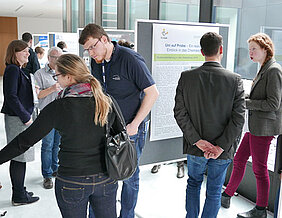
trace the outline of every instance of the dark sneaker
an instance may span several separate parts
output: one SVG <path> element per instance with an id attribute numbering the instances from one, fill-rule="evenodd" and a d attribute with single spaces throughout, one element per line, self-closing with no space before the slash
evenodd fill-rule
<path id="1" fill-rule="evenodd" d="M 177 178 L 183 178 L 184 176 L 184 166 L 182 165 L 183 166 L 179 166 L 178 169 L 177 174 Z"/>
<path id="2" fill-rule="evenodd" d="M 56 171 L 52 173 L 52 177 L 56 177 L 57 175 L 57 171 Z"/>
<path id="3" fill-rule="evenodd" d="M 32 192 L 28 192 L 26 189 L 26 187 L 24 187 L 25 192 L 31 197 L 35 194 Z"/>
<path id="4" fill-rule="evenodd" d="M 237 214 L 237 217 L 242 218 L 267 218 L 267 214 L 266 209 L 260 210 L 258 210 L 255 206 L 252 210 L 242 213 Z"/>
<path id="5" fill-rule="evenodd" d="M 43 185 L 43 186 L 45 189 L 49 189 L 53 188 L 53 185 L 52 178 L 44 178 Z"/>
<path id="6" fill-rule="evenodd" d="M 161 166 L 162 165 L 154 165 L 152 169 L 151 168 L 151 173 L 157 173 Z"/>
<path id="7" fill-rule="evenodd" d="M 227 209 L 230 207 L 230 203 L 231 197 L 229 197 L 222 195 L 221 198 L 221 206 Z"/>
<path id="8" fill-rule="evenodd" d="M 27 194 L 26 195 L 24 198 L 20 199 L 14 199 L 12 200 L 12 204 L 13 206 L 17 206 L 29 204 L 33 203 L 39 200 L 39 197 L 32 197 Z"/>

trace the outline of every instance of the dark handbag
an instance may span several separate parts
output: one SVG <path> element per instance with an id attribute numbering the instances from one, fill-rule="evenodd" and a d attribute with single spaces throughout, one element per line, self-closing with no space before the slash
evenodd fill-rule
<path id="1" fill-rule="evenodd" d="M 107 171 L 110 178 L 118 180 L 124 180 L 131 177 L 134 173 L 136 169 L 137 165 L 137 155 L 135 146 L 133 141 L 131 141 L 126 131 L 126 125 L 124 119 L 118 106 L 114 99 L 112 99 L 112 111 L 116 114 L 116 118 L 120 125 L 122 130 L 117 131 L 113 129 L 113 125 L 106 124 L 106 139 L 105 158 Z"/>

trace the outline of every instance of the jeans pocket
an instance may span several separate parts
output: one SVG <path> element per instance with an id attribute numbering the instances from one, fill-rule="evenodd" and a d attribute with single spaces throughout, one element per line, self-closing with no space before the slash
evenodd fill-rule
<path id="1" fill-rule="evenodd" d="M 113 180 L 109 181 L 110 182 L 104 184 L 104 196 L 110 196 L 116 192 L 118 187 L 117 180 Z"/>
<path id="2" fill-rule="evenodd" d="M 84 188 L 82 187 L 69 187 L 63 186 L 61 190 L 63 200 L 67 203 L 74 204 L 75 204 L 81 201 L 84 197 Z"/>
<path id="3" fill-rule="evenodd" d="M 138 134 L 133 135 L 129 136 L 129 137 L 131 141 L 136 141 L 136 140 L 138 136 Z"/>

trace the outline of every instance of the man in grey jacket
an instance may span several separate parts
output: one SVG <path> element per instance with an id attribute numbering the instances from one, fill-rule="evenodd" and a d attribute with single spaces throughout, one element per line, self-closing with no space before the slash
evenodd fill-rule
<path id="1" fill-rule="evenodd" d="M 216 33 L 210 32 L 203 35 L 200 41 L 201 51 L 205 58 L 205 62 L 201 67 L 194 69 L 182 72 L 176 91 L 174 113 L 175 118 L 183 133 L 183 151 L 187 156 L 188 175 L 189 177 L 186 192 L 186 218 L 194 218 L 199 216 L 200 191 L 205 171 L 208 170 L 207 177 L 207 188 L 205 204 L 202 213 L 202 218 L 216 218 L 220 206 L 221 194 L 221 190 L 225 177 L 227 168 L 231 162 L 237 147 L 239 138 L 244 122 L 244 93 L 242 81 L 240 76 L 225 69 L 220 64 L 223 52 L 222 41 L 222 36 Z"/>

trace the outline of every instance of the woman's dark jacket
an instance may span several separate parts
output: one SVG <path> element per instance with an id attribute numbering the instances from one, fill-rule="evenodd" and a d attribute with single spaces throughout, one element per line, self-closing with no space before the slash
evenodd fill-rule
<path id="1" fill-rule="evenodd" d="M 281 105 L 282 97 L 282 68 L 274 59 L 270 59 L 260 70 L 255 78 L 251 88 L 249 99 L 246 99 L 246 108 L 249 110 L 248 115 L 248 123 L 249 129 L 251 134 L 258 136 L 271 136 L 278 135 L 282 134 L 282 103 Z"/>
<path id="2" fill-rule="evenodd" d="M 14 64 L 10 64 L 6 66 L 3 79 L 3 86 L 4 102 L 2 108 L 0 112 L 12 116 L 18 116 L 24 124 L 30 120 L 32 112 L 34 107 L 33 100 L 32 88 L 30 78 L 27 76 L 25 74 L 20 67 Z"/>
<path id="3" fill-rule="evenodd" d="M 33 124 L 26 130 L 19 135 L 0 151 L 0 164 L 1 164 L 24 152 L 32 145 L 33 145 L 45 136 L 53 127 L 60 132 L 61 140 L 59 155 L 59 165 L 58 174 L 65 176 L 83 176 L 106 172 L 105 159 L 105 128 L 94 124 L 95 102 L 93 97 L 65 97 L 54 101 L 45 107 L 41 112 Z M 114 113 L 109 113 L 109 122 L 113 123 L 115 129 L 122 128 L 118 122 Z"/>

